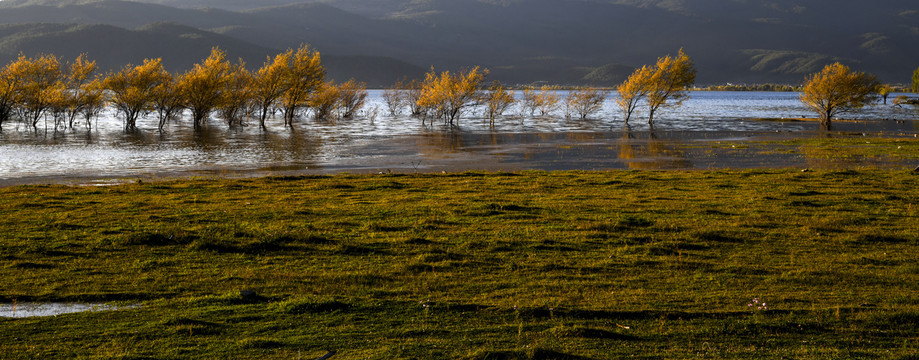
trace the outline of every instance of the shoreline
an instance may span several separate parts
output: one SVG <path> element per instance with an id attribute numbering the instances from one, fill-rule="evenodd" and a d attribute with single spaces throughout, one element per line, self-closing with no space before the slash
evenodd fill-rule
<path id="1" fill-rule="evenodd" d="M 42 174 L 0 178 L 0 187 L 33 185 L 105 186 L 136 182 L 158 182 L 204 178 L 229 179 L 243 179 L 285 176 L 414 174 L 480 172 L 654 170 L 675 171 L 741 170 L 752 169 L 819 169 L 830 170 L 872 168 L 890 170 L 910 170 L 919 165 L 919 140 L 915 140 L 915 134 L 886 134 L 877 137 L 862 133 L 828 133 L 825 139 L 810 134 L 772 133 L 719 133 L 707 138 L 688 136 L 686 132 L 638 132 L 623 132 L 567 134 L 560 136 L 548 134 L 466 134 L 460 139 L 424 136 L 402 136 L 361 141 L 360 145 L 351 146 L 347 157 L 328 163 L 304 163 L 252 164 L 235 166 L 206 166 L 166 169 L 121 170 L 108 174 L 93 172 Z M 465 142 L 461 148 L 451 145 L 454 141 Z"/>

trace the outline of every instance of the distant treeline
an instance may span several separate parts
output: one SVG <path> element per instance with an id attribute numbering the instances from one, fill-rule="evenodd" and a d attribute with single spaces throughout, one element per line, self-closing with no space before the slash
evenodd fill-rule
<path id="1" fill-rule="evenodd" d="M 705 91 L 761 91 L 784 92 L 796 92 L 801 91 L 802 87 L 799 85 L 775 84 L 768 83 L 766 84 L 733 84 L 713 85 L 699 89 Z"/>
<path id="2" fill-rule="evenodd" d="M 777 84 L 768 83 L 764 84 L 732 84 L 712 85 L 695 89 L 699 91 L 753 91 L 776 92 L 799 92 L 803 90 L 803 86 L 799 85 Z M 884 85 L 886 89 L 879 89 L 879 92 L 883 94 L 886 90 L 887 93 L 896 92 L 910 92 L 911 90 L 908 86 L 902 85 Z"/>

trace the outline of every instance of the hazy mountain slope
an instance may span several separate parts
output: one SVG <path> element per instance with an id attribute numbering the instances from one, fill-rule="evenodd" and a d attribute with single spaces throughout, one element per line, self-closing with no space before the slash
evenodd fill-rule
<path id="1" fill-rule="evenodd" d="M 278 50 L 250 44 L 237 39 L 199 30 L 194 28 L 170 23 L 156 23 L 133 31 L 108 25 L 64 24 L 28 24 L 0 25 L 0 63 L 8 63 L 16 58 L 20 53 L 32 57 L 42 54 L 53 54 L 65 61 L 71 61 L 82 53 L 96 61 L 102 71 L 118 69 L 126 64 L 140 64 L 146 58 L 162 58 L 167 69 L 174 72 L 185 71 L 208 56 L 211 48 L 217 46 L 224 50 L 232 61 L 241 58 L 253 69 L 260 67 L 268 57 L 277 54 Z M 376 87 L 390 84 L 403 77 L 416 77 L 424 74 L 422 68 L 395 59 L 376 57 L 322 55 L 329 79 L 344 81 L 352 77 Z"/>
<path id="2" fill-rule="evenodd" d="M 165 23 L 161 23 L 134 30 L 129 30 L 107 25 L 63 24 L 42 24 L 8 25 L 0 26 L 0 63 L 6 63 L 21 53 L 30 56 L 46 53 L 52 53 L 68 61 L 83 53 L 96 60 L 101 69 L 119 68 L 128 63 L 139 64 L 146 58 L 162 58 L 166 67 L 174 72 L 187 69 L 207 56 L 212 46 L 219 46 L 226 51 L 231 58 L 243 58 L 251 61 L 263 59 L 268 55 L 277 51 L 249 44 L 230 38 L 188 27 Z"/>
<path id="3" fill-rule="evenodd" d="M 491 78 L 516 83 L 543 81 L 566 83 L 621 78 L 626 69 L 653 62 L 658 56 L 674 53 L 682 47 L 697 63 L 699 83 L 757 81 L 796 82 L 831 61 L 842 61 L 857 68 L 875 73 L 886 81 L 905 82 L 919 63 L 919 5 L 912 0 L 889 0 L 881 2 L 814 0 L 316 0 L 309 3 L 279 5 L 287 0 L 217 2 L 213 0 L 147 0 L 158 4 L 129 2 L 114 0 L 0 0 L 0 23 L 65 23 L 104 24 L 130 29 L 165 21 L 201 29 L 225 42 L 233 39 L 260 47 L 282 49 L 308 42 L 325 56 L 375 56 L 403 60 L 399 66 L 412 71 L 433 65 L 440 69 L 482 65 L 492 70 Z M 194 47 L 188 39 L 166 35 L 161 42 L 176 41 L 182 46 Z M 219 6 L 241 11 L 178 8 L 161 4 L 190 7 Z M 370 70 L 354 68 L 356 72 L 368 77 Z M 22 39 L 16 46 L 35 46 Z"/>
<path id="4" fill-rule="evenodd" d="M 0 0 L 0 24 L 49 23 L 104 24 L 131 29 L 151 23 L 164 22 L 171 22 L 205 29 L 233 24 L 241 24 L 249 21 L 247 16 L 235 12 L 213 9 L 183 9 L 139 2 L 115 0 L 63 0 L 59 1 L 45 0 Z"/>
<path id="5" fill-rule="evenodd" d="M 213 8 L 234 11 L 242 11 L 265 7 L 284 5 L 302 2 L 297 0 L 143 0 L 143 2 L 169 6 L 173 7 L 194 9 L 205 8 Z"/>

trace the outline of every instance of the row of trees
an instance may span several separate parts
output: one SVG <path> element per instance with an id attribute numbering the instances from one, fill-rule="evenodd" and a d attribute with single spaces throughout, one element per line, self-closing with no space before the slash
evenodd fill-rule
<path id="1" fill-rule="evenodd" d="M 382 97 L 391 115 L 399 115 L 403 109 L 408 108 L 411 115 L 421 117 L 424 124 L 427 118 L 440 118 L 447 124 L 454 124 L 466 109 L 477 107 L 483 109 L 483 115 L 493 126 L 497 117 L 505 114 L 510 107 L 519 104 L 520 116 L 546 115 L 559 109 L 564 105 L 567 118 L 575 115 L 583 119 L 600 110 L 608 94 L 605 90 L 590 87 L 574 88 L 564 98 L 558 94 L 559 88 L 550 86 L 522 88 L 522 98 L 518 100 L 510 89 L 496 82 L 487 87 L 482 85 L 488 72 L 477 67 L 470 70 L 453 73 L 447 71 L 438 74 L 432 70 L 426 74 L 425 81 L 398 82 L 391 88 L 384 90 Z"/>
<path id="2" fill-rule="evenodd" d="M 30 58 L 22 56 L 0 71 L 0 125 L 16 117 L 36 127 L 42 118 L 53 118 L 56 126 L 73 126 L 77 118 L 82 117 L 88 125 L 108 104 L 117 109 L 127 129 L 135 129 L 137 119 L 146 114 L 156 112 L 160 130 L 169 121 L 188 111 L 196 128 L 205 124 L 215 112 L 231 126 L 247 124 L 247 120 L 256 119 L 263 128 L 268 118 L 280 112 L 287 127 L 310 110 L 317 119 L 350 118 L 364 105 L 367 94 L 365 85 L 352 80 L 341 84 L 326 81 L 319 53 L 305 45 L 268 58 L 260 69 L 250 72 L 243 61 L 231 63 L 221 49 L 213 48 L 208 58 L 182 74 L 174 75 L 165 70 L 160 59 L 147 59 L 140 65 L 127 65 L 120 70 L 104 74 L 96 74 L 96 64 L 80 56 L 71 63 L 64 64 L 53 55 Z M 555 87 L 525 88 L 519 101 L 509 89 L 496 82 L 489 86 L 483 85 L 489 71 L 476 67 L 465 71 L 436 73 L 432 68 L 421 81 L 402 82 L 383 92 L 383 99 L 394 116 L 407 106 L 412 115 L 421 117 L 423 125 L 430 118 L 441 118 L 445 124 L 453 125 L 467 108 L 480 107 L 491 124 L 517 102 L 520 115 L 549 114 L 564 106 L 566 116 L 585 118 L 600 111 L 609 94 L 606 90 L 586 87 L 573 89 L 563 99 Z M 677 106 L 687 99 L 696 75 L 692 59 L 681 49 L 677 55 L 660 57 L 655 64 L 638 67 L 616 90 L 619 96 L 614 100 L 624 114 L 626 124 L 641 105 L 647 107 L 648 121 L 651 125 L 658 110 L 668 106 Z M 881 86 L 873 76 L 853 71 L 837 62 L 809 77 L 802 89 L 801 101 L 820 115 L 826 126 L 835 115 L 859 108 L 873 100 L 877 94 L 889 94 L 889 87 Z M 913 91 L 919 91 L 919 68 L 913 76 Z"/>
<path id="3" fill-rule="evenodd" d="M 663 56 L 653 65 L 646 65 L 636 70 L 617 88 L 618 96 L 615 101 L 624 114 L 626 124 L 641 105 L 647 106 L 648 123 L 653 124 L 655 114 L 661 107 L 681 105 L 688 97 L 696 75 L 692 59 L 681 49 L 677 56 Z M 486 73 L 475 68 L 467 72 L 454 75 L 447 72 L 438 75 L 431 70 L 423 83 L 414 83 L 417 90 L 407 90 L 407 93 L 416 93 L 418 107 L 413 110 L 423 114 L 428 109 L 451 125 L 463 107 L 478 104 L 484 105 L 486 117 L 493 123 L 495 118 L 517 101 L 504 87 L 495 82 L 486 92 L 476 93 Z M 808 77 L 801 89 L 800 101 L 817 114 L 823 126 L 829 129 L 832 119 L 840 114 L 859 109 L 881 97 L 886 101 L 887 97 L 893 90 L 892 86 L 880 84 L 874 75 L 856 72 L 839 63 L 826 66 L 823 70 Z M 582 119 L 600 110 L 608 94 L 605 90 L 590 88 L 579 88 L 570 92 L 564 101 L 567 117 L 576 112 Z M 534 88 L 525 88 L 522 93 L 521 112 L 532 116 L 538 110 L 542 116 L 558 109 L 561 100 L 552 87 L 543 87 L 538 91 Z M 912 90 L 919 93 L 919 68 L 913 74 Z"/>
<path id="4" fill-rule="evenodd" d="M 447 124 L 453 125 L 465 109 L 478 106 L 484 108 L 484 115 L 493 125 L 496 117 L 500 116 L 511 106 L 518 102 L 521 115 L 546 115 L 564 106 L 566 117 L 576 116 L 583 119 L 600 111 L 609 94 L 606 90 L 590 87 L 574 88 L 563 100 L 554 87 L 546 86 L 540 88 L 528 87 L 523 89 L 521 99 L 517 100 L 507 88 L 496 82 L 487 88 L 482 85 L 489 71 L 476 67 L 469 70 L 456 73 L 447 72 L 437 73 L 433 69 L 427 73 L 424 81 L 401 82 L 383 93 L 383 97 L 391 114 L 396 115 L 402 108 L 409 106 L 411 113 L 422 117 L 422 121 L 428 117 L 441 118 Z M 643 104 L 647 106 L 649 115 L 648 122 L 653 124 L 654 116 L 661 107 L 679 105 L 688 98 L 688 91 L 694 83 L 695 73 L 693 62 L 682 49 L 676 57 L 667 56 L 660 58 L 654 66 L 644 66 L 636 71 L 622 84 L 617 89 L 619 96 L 616 102 L 625 111 L 627 123 L 638 107 Z"/>
<path id="5" fill-rule="evenodd" d="M 4 68 L 0 69 L 0 125 L 14 118 L 18 118 L 34 126 L 46 115 L 52 116 L 57 123 L 68 122 L 72 125 L 78 116 L 90 118 L 99 112 L 105 105 L 103 89 L 100 82 L 91 78 L 96 68 L 95 62 L 89 62 L 82 55 L 70 64 L 62 64 L 55 56 L 49 55 L 33 59 L 22 56 Z"/>
<path id="6" fill-rule="evenodd" d="M 45 117 L 53 118 L 56 126 L 73 126 L 77 117 L 85 118 L 88 127 L 105 106 L 110 105 L 118 111 L 127 129 L 135 128 L 137 119 L 146 114 L 156 112 L 161 130 L 166 123 L 186 110 L 190 112 L 195 127 L 203 126 L 215 112 L 231 125 L 244 125 L 248 119 L 257 119 L 263 128 L 269 117 L 280 112 L 287 126 L 311 108 L 317 118 L 350 117 L 363 106 L 367 93 L 364 85 L 353 80 L 338 85 L 326 80 L 319 53 L 304 45 L 296 50 L 290 49 L 271 58 L 257 71 L 250 72 L 243 61 L 231 63 L 220 49 L 214 48 L 206 59 L 183 74 L 175 75 L 165 70 L 161 59 L 147 59 L 140 65 L 126 65 L 120 70 L 104 74 L 96 74 L 96 64 L 81 56 L 67 65 L 52 55 L 29 58 L 22 56 L 0 71 L 0 126 L 7 121 L 18 118 L 34 126 Z"/>

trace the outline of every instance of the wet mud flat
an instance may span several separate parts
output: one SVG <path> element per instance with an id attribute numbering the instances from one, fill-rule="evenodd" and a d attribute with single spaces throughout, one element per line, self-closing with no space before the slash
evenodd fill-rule
<path id="1" fill-rule="evenodd" d="M 524 133 L 442 131 L 422 134 L 367 137 L 354 137 L 324 144 L 322 151 L 333 156 L 294 156 L 282 161 L 196 166 L 161 166 L 115 169 L 108 172 L 70 170 L 65 173 L 0 178 L 0 186 L 53 183 L 101 186 L 133 181 L 150 181 L 197 177 L 214 177 L 237 178 L 273 176 L 322 175 L 342 173 L 361 174 L 455 172 L 471 171 L 578 170 L 592 171 L 622 169 L 683 170 L 773 168 L 850 169 L 869 167 L 887 169 L 915 168 L 919 163 L 915 157 L 875 155 L 870 156 L 850 155 L 845 149 L 860 139 L 914 139 L 917 133 L 906 131 L 888 131 L 862 132 L 856 127 L 850 131 L 775 131 L 771 132 L 729 131 L 604 131 L 600 132 Z M 797 143 L 808 139 L 845 140 L 838 146 L 830 145 L 818 150 Z"/>

